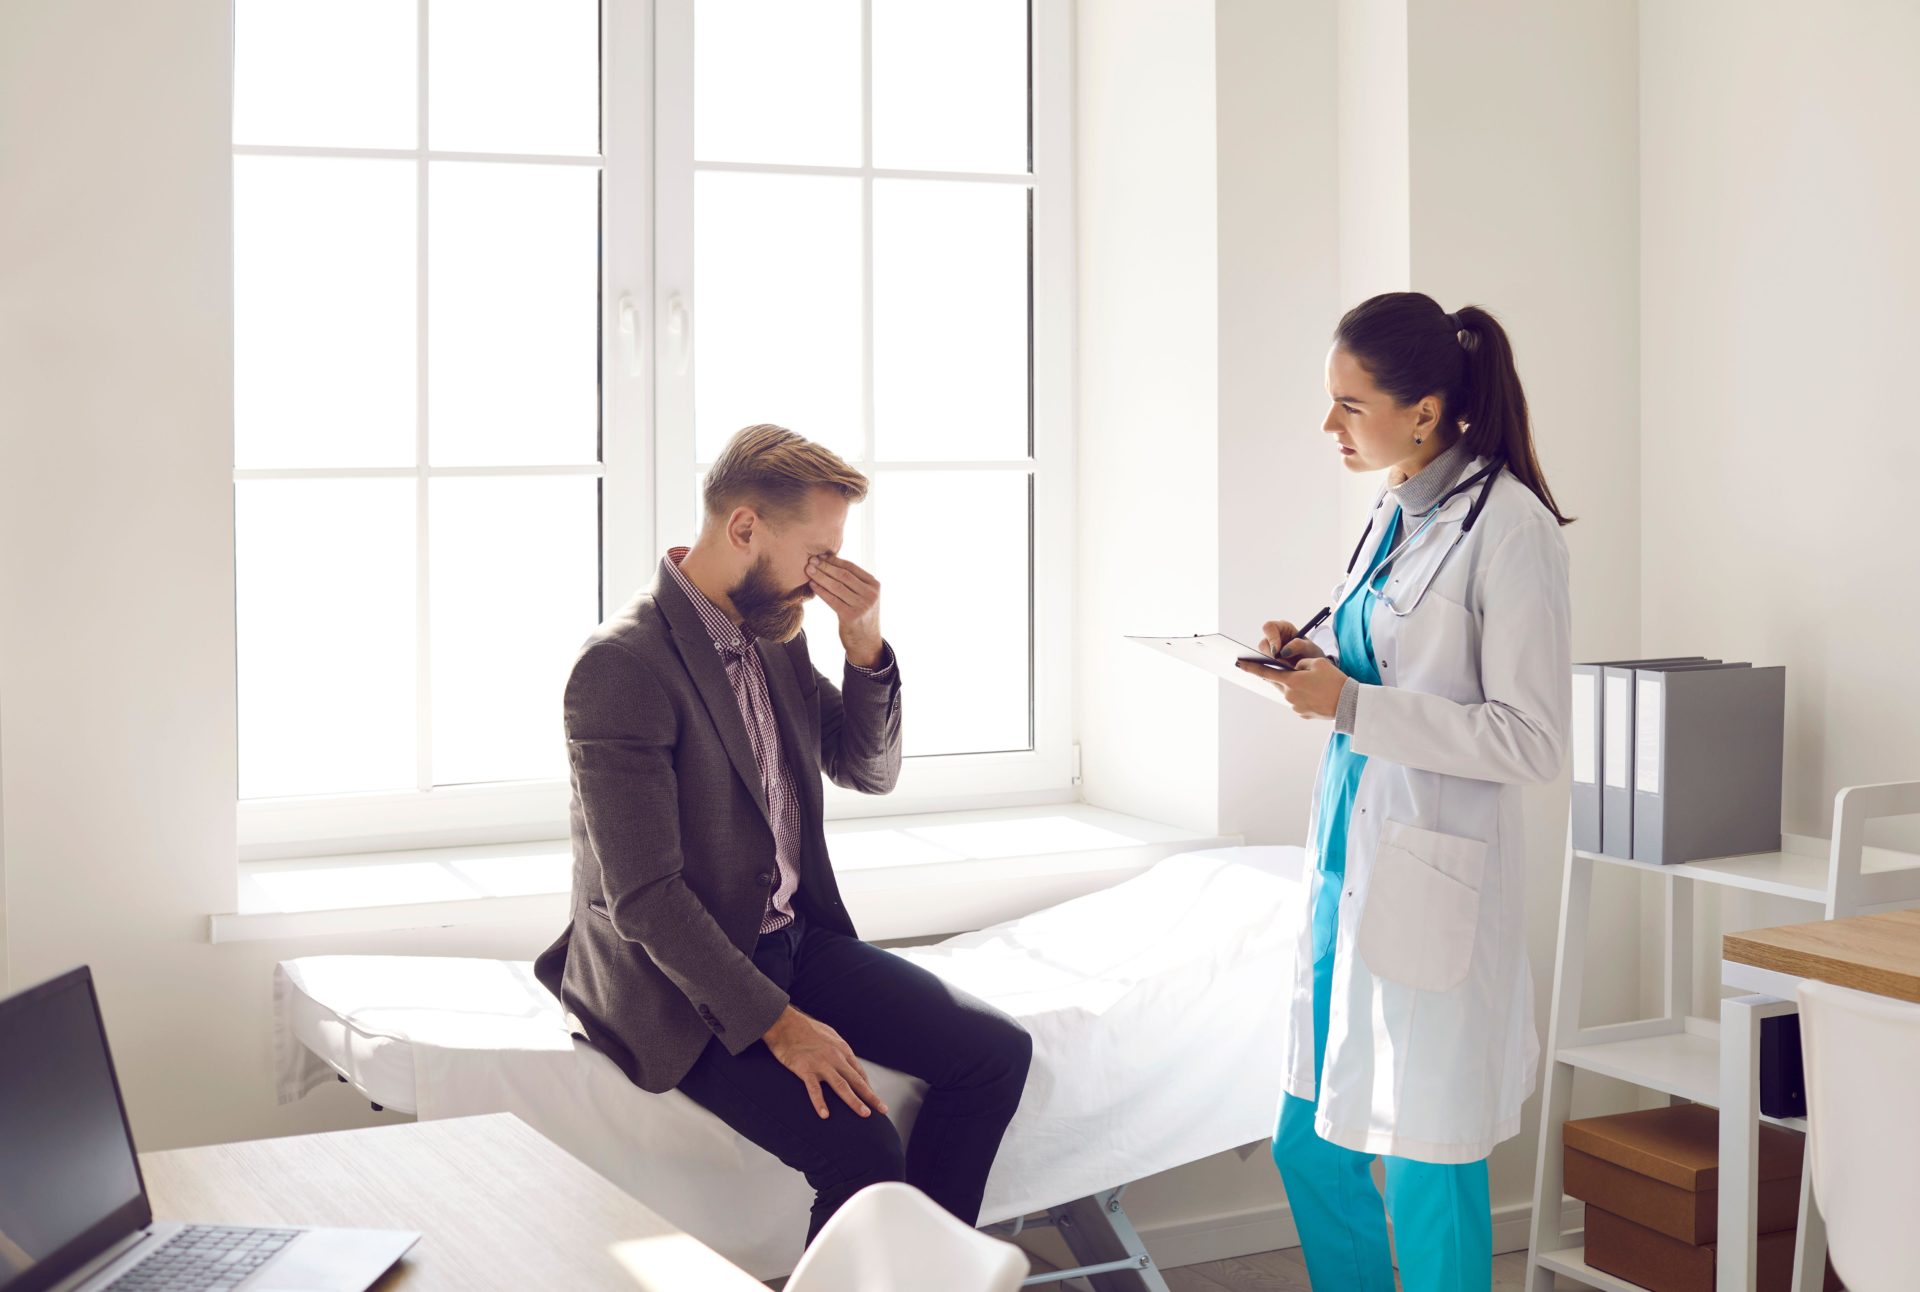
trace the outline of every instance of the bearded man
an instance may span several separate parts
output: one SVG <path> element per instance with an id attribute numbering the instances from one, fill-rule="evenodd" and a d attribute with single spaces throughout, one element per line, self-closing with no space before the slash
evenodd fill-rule
<path id="1" fill-rule="evenodd" d="M 780 426 L 756 425 L 736 433 L 704 479 L 704 525 L 693 547 L 670 550 L 652 586 L 596 631 L 577 658 L 563 697 L 571 780 L 572 894 L 569 926 L 534 963 L 537 979 L 565 1005 L 571 1027 L 651 1093 L 677 1089 L 808 1179 L 815 1192 L 808 1242 L 841 1204 L 868 1184 L 904 1179 L 968 1224 L 976 1224 L 989 1169 L 1026 1084 L 1032 1039 L 1013 1019 L 900 957 L 860 940 L 841 902 L 824 836 L 821 775 L 853 791 L 886 794 L 901 772 L 901 669 L 879 627 L 879 581 L 839 555 L 848 509 L 866 496 L 868 480 L 833 453 Z M 863 1059 L 924 1079 L 929 1091 L 905 1146 L 868 1080 Z M 813 669 L 801 627 L 805 602 L 816 596 L 836 613 L 847 665 L 839 688 Z"/>

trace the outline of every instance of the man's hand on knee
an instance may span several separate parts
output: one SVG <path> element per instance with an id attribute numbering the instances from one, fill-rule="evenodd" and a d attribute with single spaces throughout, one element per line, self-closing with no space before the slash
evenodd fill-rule
<path id="1" fill-rule="evenodd" d="M 876 1110 L 885 1115 L 889 1109 L 872 1090 L 866 1072 L 849 1046 L 835 1030 L 789 1005 L 762 1038 L 776 1059 L 801 1079 L 820 1118 L 829 1116 L 824 1090 L 830 1086 L 851 1109 L 864 1118 Z"/>

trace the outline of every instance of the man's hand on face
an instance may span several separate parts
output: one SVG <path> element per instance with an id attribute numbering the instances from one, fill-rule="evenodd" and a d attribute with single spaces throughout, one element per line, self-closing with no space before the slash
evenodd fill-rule
<path id="1" fill-rule="evenodd" d="M 889 1109 L 872 1090 L 866 1072 L 849 1046 L 835 1030 L 789 1005 L 763 1037 L 774 1057 L 804 1082 L 819 1118 L 829 1116 L 824 1090 L 829 1087 L 860 1117 L 869 1117 L 873 1109 L 885 1115 Z"/>
<path id="2" fill-rule="evenodd" d="M 871 575 L 853 563 L 831 555 L 820 555 L 809 560 L 806 571 L 811 587 L 839 618 L 841 640 L 848 660 L 860 668 L 872 668 L 878 665 L 884 651 L 879 619 L 880 583 Z"/>

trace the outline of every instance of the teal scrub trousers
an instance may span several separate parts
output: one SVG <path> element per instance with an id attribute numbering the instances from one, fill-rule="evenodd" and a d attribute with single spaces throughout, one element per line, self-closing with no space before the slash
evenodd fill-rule
<path id="1" fill-rule="evenodd" d="M 1395 1292 L 1394 1263 L 1386 1222 L 1390 1212 L 1404 1292 L 1488 1292 L 1491 1285 L 1491 1218 L 1486 1161 L 1442 1166 L 1389 1156 L 1385 1165 L 1385 1206 L 1370 1174 L 1373 1156 L 1325 1142 L 1313 1127 L 1320 1081 L 1313 1101 L 1284 1094 L 1272 1147 L 1301 1241 L 1311 1285 L 1322 1292 Z M 1317 1077 L 1324 1069 L 1330 998 L 1350 816 L 1366 757 L 1353 751 L 1348 735 L 1331 736 L 1318 819 L 1316 895 L 1312 914 L 1314 1063 Z M 1367 685 L 1381 683 L 1369 628 L 1376 597 L 1370 581 L 1334 614 L 1342 670 Z M 1369 576 L 1399 536 L 1401 518 L 1397 508 L 1367 570 Z"/>

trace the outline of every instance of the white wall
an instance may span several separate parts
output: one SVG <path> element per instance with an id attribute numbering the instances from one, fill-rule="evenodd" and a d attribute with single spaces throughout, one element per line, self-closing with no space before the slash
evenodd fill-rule
<path id="1" fill-rule="evenodd" d="M 1152 0 L 1116 0 L 1082 7 L 1077 28 L 1076 159 L 1079 319 L 1077 722 L 1087 800 L 1211 832 L 1217 824 L 1218 717 L 1213 682 L 1121 639 L 1123 634 L 1208 632 L 1218 618 L 1216 185 L 1213 15 L 1211 5 L 1170 5 Z"/>
<path id="2" fill-rule="evenodd" d="M 1080 312 L 1078 717 L 1087 801 L 1203 828 L 1273 839 L 1299 838 L 1317 746 L 1285 708 L 1225 687 L 1122 640 L 1123 634 L 1225 631 L 1251 640 L 1268 617 L 1304 618 L 1323 602 L 1336 538 L 1321 417 L 1324 350 L 1338 306 L 1333 248 L 1338 247 L 1333 2 L 1278 7 L 1252 0 L 1223 0 L 1217 5 L 1122 0 L 1081 7 L 1078 25 L 1077 164 Z"/>
<path id="3" fill-rule="evenodd" d="M 1348 307 L 1380 292 L 1407 290 L 1411 274 L 1411 137 L 1408 9 L 1406 0 L 1342 0 L 1336 7 L 1337 34 L 1338 178 L 1340 233 L 1338 248 L 1341 294 Z"/>
<path id="4" fill-rule="evenodd" d="M 1920 7 L 1894 0 L 1855 0 L 1818 6 L 1697 0 L 1685 5 L 1643 4 L 1643 527 L 1642 602 L 1648 650 L 1687 649 L 1788 667 L 1786 819 L 1793 833 L 1828 834 L 1834 790 L 1846 784 L 1920 777 L 1920 682 L 1914 674 L 1920 553 L 1906 520 L 1920 473 L 1920 437 L 1908 405 L 1914 356 L 1920 344 L 1920 126 Z"/>
<path id="5" fill-rule="evenodd" d="M 1382 292 L 1409 290 L 1412 284 L 1411 129 L 1407 0 L 1340 0 L 1337 6 L 1339 254 L 1339 312 Z M 1366 525 L 1379 484 L 1376 476 L 1344 474 L 1336 488 L 1341 532 L 1357 532 Z"/>
<path id="6" fill-rule="evenodd" d="M 527 929 L 211 946 L 206 915 L 234 908 L 234 737 L 228 0 L 178 0 L 157 6 L 96 0 L 10 0 L 0 8 L 0 544 L 0 788 L 10 981 L 21 987 L 83 961 L 94 967 L 138 1142 L 144 1149 L 270 1135 L 370 1120 L 366 1107 L 333 1090 L 286 1110 L 275 1108 L 270 1078 L 270 979 L 275 960 L 311 951 L 379 950 L 529 956 L 552 930 Z"/>
<path id="7" fill-rule="evenodd" d="M 95 963 L 116 1049 L 124 1058 L 137 1129 L 160 1141 L 230 1096 L 236 1051 L 192 1018 L 194 996 L 221 997 L 209 958 L 190 947 L 194 921 L 231 894 L 233 753 L 231 633 L 229 381 L 227 159 L 224 146 L 226 6 L 210 3 L 165 7 L 30 2 L 7 6 L 0 43 L 0 151 L 7 167 L 0 213 L 0 398 L 7 400 L 0 447 L 0 689 L 8 699 L 1 736 L 12 975 L 24 985 L 81 960 Z M 181 1090 L 169 1091 L 157 1058 L 170 1039 L 185 1041 Z M 195 1081 L 196 1052 L 208 1062 L 206 1081 Z"/>
<path id="8" fill-rule="evenodd" d="M 1342 554 L 1337 496 L 1326 484 L 1344 474 L 1323 432 L 1325 353 L 1341 301 L 1336 248 L 1340 243 L 1337 130 L 1332 107 L 1337 101 L 1336 6 L 1329 0 L 1276 6 L 1263 0 L 1217 0 L 1215 41 L 1218 265 L 1218 588 L 1220 629 L 1252 643 L 1268 618 L 1302 622 L 1323 604 Z M 1221 689 L 1220 829 L 1261 841 L 1299 841 L 1325 730 L 1256 695 Z"/>
<path id="9" fill-rule="evenodd" d="M 1853 0 L 1819 5 L 1693 0 L 1688 4 L 1642 3 L 1642 612 L 1646 653 L 1697 652 L 1788 668 L 1784 816 L 1790 833 L 1829 835 L 1834 792 L 1849 784 L 1920 778 L 1920 680 L 1915 673 L 1920 553 L 1910 525 L 1920 446 L 1909 404 L 1914 354 L 1920 350 L 1920 115 L 1920 8 L 1900 0 Z M 1814 918 L 1806 906 L 1730 894 L 1723 922 L 1704 911 L 1700 990 L 1714 999 L 1718 931 Z M 1920 849 L 1920 820 L 1876 830 L 1875 843 Z"/>

